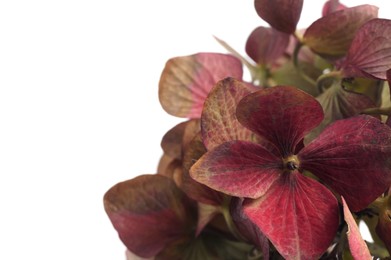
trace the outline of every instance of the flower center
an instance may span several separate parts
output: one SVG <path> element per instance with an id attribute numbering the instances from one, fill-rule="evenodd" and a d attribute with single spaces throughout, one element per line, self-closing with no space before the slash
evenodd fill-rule
<path id="1" fill-rule="evenodd" d="M 300 163 L 296 155 L 292 155 L 285 158 L 283 159 L 284 167 L 284 169 L 290 172 L 299 169 Z"/>

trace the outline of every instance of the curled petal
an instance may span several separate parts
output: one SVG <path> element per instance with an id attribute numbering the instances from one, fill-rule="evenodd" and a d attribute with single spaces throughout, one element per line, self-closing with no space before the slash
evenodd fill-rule
<path id="1" fill-rule="evenodd" d="M 391 20 L 385 19 L 373 19 L 366 23 L 357 31 L 349 50 L 346 58 L 342 64 L 341 67 L 345 77 L 370 77 L 372 78 L 386 80 L 386 73 L 391 67 Z"/>
<path id="2" fill-rule="evenodd" d="M 331 13 L 319 19 L 309 26 L 306 31 L 303 39 L 306 45 L 310 47 L 314 52 L 327 57 L 340 57 L 346 54 L 358 28 L 366 22 L 377 17 L 378 11 L 377 7 L 369 5 L 363 5 L 344 9 L 343 10 Z"/>
<path id="3" fill-rule="evenodd" d="M 369 260 L 372 259 L 371 255 L 367 246 L 365 242 L 362 238 L 358 227 L 355 220 L 346 203 L 346 202 L 342 196 L 343 209 L 344 213 L 344 218 L 347 223 L 348 227 L 348 231 L 347 234 L 350 251 L 354 259 L 365 259 Z"/>
<path id="4" fill-rule="evenodd" d="M 252 222 L 258 226 L 261 231 L 265 234 L 283 257 L 287 259 L 318 259 L 324 253 L 331 243 L 336 233 L 339 222 L 338 204 L 336 199 L 330 191 L 318 182 L 302 175 L 298 171 L 280 177 L 264 196 L 254 201 L 245 200 L 244 212 Z"/>
<path id="5" fill-rule="evenodd" d="M 289 34 L 293 33 L 296 29 L 297 24 L 300 18 L 301 13 L 303 5 L 303 0 L 255 0 L 254 3 L 257 14 L 264 20 L 270 24 L 274 28 L 278 30 Z"/>
<path id="6" fill-rule="evenodd" d="M 190 170 L 191 177 L 197 181 L 208 186 L 213 189 L 227 194 L 232 196 L 253 198 L 257 198 L 263 195 L 280 175 L 283 169 L 282 160 L 269 151 L 264 147 L 258 144 L 244 141 L 231 141 L 223 144 L 208 152 L 195 163 Z"/>
<path id="7" fill-rule="evenodd" d="M 114 186 L 105 194 L 104 199 L 105 210 L 118 233 L 120 238 L 129 250 L 139 256 L 146 258 L 152 257 L 156 255 L 171 243 L 185 236 L 193 227 L 187 222 L 192 219 L 188 216 L 189 211 L 186 207 L 190 205 L 183 193 L 179 190 L 171 179 L 160 175 L 142 175 L 130 180 L 119 183 Z"/>
<path id="8" fill-rule="evenodd" d="M 275 145 L 279 149 L 282 156 L 285 157 L 290 155 L 294 152 L 296 147 L 308 132 L 319 124 L 323 119 L 323 110 L 319 103 L 310 95 L 294 87 L 282 86 L 278 86 L 260 90 L 243 98 L 239 103 L 237 109 L 237 117 L 240 123 Z"/>
<path id="9" fill-rule="evenodd" d="M 361 115 L 347 119 L 339 120 L 329 126 L 314 140 L 299 153 L 299 159 L 302 168 L 310 171 L 345 198 L 350 208 L 355 212 L 361 210 L 367 206 L 387 189 L 391 183 L 391 129 L 379 120 L 370 116 L 365 115 Z"/>
<path id="10" fill-rule="evenodd" d="M 226 141 L 237 140 L 253 140 L 253 133 L 248 129 L 241 125 L 236 118 L 236 107 L 240 100 L 245 96 L 251 93 L 254 90 L 245 84 L 233 78 L 226 78 L 226 79 L 219 81 L 209 94 L 204 104 L 201 119 L 201 125 L 203 141 L 207 149 L 210 150 L 222 143 Z"/>
<path id="11" fill-rule="evenodd" d="M 211 88 L 220 80 L 230 76 L 238 79 L 242 79 L 243 71 L 241 61 L 234 56 L 230 55 L 215 53 L 199 53 L 192 55 L 173 58 L 167 61 L 159 82 L 159 99 L 162 106 L 169 114 L 179 117 L 196 118 L 200 118 L 203 104 Z"/>
<path id="12" fill-rule="evenodd" d="M 290 35 L 286 33 L 281 32 L 274 29 L 260 26 L 253 30 L 247 40 L 245 48 L 248 55 L 258 64 L 271 64 L 275 62 L 279 58 L 283 55 L 288 46 L 290 39 Z"/>
<path id="13" fill-rule="evenodd" d="M 322 11 L 322 16 L 325 16 L 333 12 L 345 9 L 347 8 L 346 6 L 338 2 L 340 1 L 336 0 L 328 0 L 324 5 Z"/>

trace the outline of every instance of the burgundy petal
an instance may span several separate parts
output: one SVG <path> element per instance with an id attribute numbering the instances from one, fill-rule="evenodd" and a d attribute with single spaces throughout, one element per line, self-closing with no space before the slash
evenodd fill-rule
<path id="1" fill-rule="evenodd" d="M 347 119 L 339 120 L 327 127 L 318 137 L 302 150 L 298 155 L 300 162 L 302 168 L 310 171 L 345 198 L 350 208 L 355 212 L 361 210 L 383 193 L 386 188 L 390 186 L 391 182 L 391 129 L 379 120 L 370 116 L 365 115 L 361 115 Z"/>
<path id="2" fill-rule="evenodd" d="M 327 57 L 340 57 L 346 54 L 350 46 L 358 28 L 366 22 L 377 17 L 378 9 L 377 7 L 369 5 L 362 5 L 331 13 L 317 20 L 307 28 L 303 39 L 306 45 L 310 47 L 314 52 Z"/>
<path id="3" fill-rule="evenodd" d="M 271 64 L 275 62 L 279 58 L 283 55 L 288 46 L 290 38 L 289 34 L 278 31 L 274 29 L 260 26 L 253 30 L 247 40 L 245 48 L 248 55 L 258 64 Z"/>
<path id="4" fill-rule="evenodd" d="M 186 205 L 188 205 L 186 198 L 171 179 L 158 175 L 142 175 L 133 179 L 119 183 L 114 186 L 105 194 L 104 199 L 105 209 L 114 227 L 117 231 L 122 241 L 130 251 L 144 258 L 155 256 L 168 245 L 184 236 L 187 232 L 193 228 L 188 221 L 192 219 L 187 213 Z"/>
<path id="5" fill-rule="evenodd" d="M 280 31 L 290 34 L 296 30 L 296 26 L 300 18 L 301 13 L 303 5 L 303 0 L 255 0 L 254 3 L 257 14 L 264 20 L 270 24 L 274 28 Z"/>
<path id="6" fill-rule="evenodd" d="M 354 259 L 372 259 L 371 255 L 367 246 L 365 242 L 361 236 L 358 226 L 343 197 L 342 196 L 342 201 L 344 214 L 344 218 L 347 223 L 348 227 L 347 235 L 350 251 Z"/>
<path id="7" fill-rule="evenodd" d="M 391 20 L 385 19 L 373 19 L 366 23 L 357 31 L 349 50 L 346 58 L 341 66 L 343 72 L 345 77 L 369 77 L 386 80 L 386 71 L 391 68 Z"/>
<path id="8" fill-rule="evenodd" d="M 237 118 L 242 124 L 274 144 L 280 151 L 283 157 L 291 155 L 295 150 L 295 148 L 309 131 L 318 125 L 323 119 L 323 110 L 319 103 L 310 95 L 294 87 L 280 86 L 260 90 L 243 98 L 239 103 L 237 109 Z"/>
<path id="9" fill-rule="evenodd" d="M 282 160 L 259 144 L 243 141 L 231 141 L 223 144 L 208 152 L 195 163 L 190 170 L 191 177 L 197 181 L 208 186 L 213 189 L 230 195 L 240 197 L 257 198 L 265 194 L 276 179 L 278 179 L 283 170 Z"/>
<path id="10" fill-rule="evenodd" d="M 162 107 L 170 114 L 179 117 L 196 118 L 200 118 L 203 104 L 211 88 L 220 80 L 229 76 L 239 79 L 242 79 L 243 71 L 241 61 L 235 57 L 231 55 L 215 53 L 199 53 L 192 55 L 172 58 L 168 60 L 162 73 L 159 83 L 159 97 Z"/>
<path id="11" fill-rule="evenodd" d="M 281 176 L 262 198 L 246 203 L 243 210 L 250 220 L 254 222 L 269 239 L 283 257 L 287 259 L 318 259 L 330 245 L 336 233 L 339 222 L 338 204 L 336 199 L 330 191 L 318 182 L 302 175 L 296 171 L 292 173 Z"/>
<path id="12" fill-rule="evenodd" d="M 254 135 L 251 131 L 240 124 L 236 118 L 236 109 L 237 105 L 242 98 L 252 92 L 253 90 L 243 83 L 233 78 L 226 78 L 226 79 L 219 81 L 209 94 L 204 104 L 201 119 L 201 125 L 203 141 L 207 149 L 210 150 L 222 143 L 226 141 L 237 140 L 252 140 Z"/>

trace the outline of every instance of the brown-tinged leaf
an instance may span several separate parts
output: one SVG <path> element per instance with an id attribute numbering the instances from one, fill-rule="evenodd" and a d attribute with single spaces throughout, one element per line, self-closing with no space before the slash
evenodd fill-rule
<path id="1" fill-rule="evenodd" d="M 260 26 L 253 30 L 249 36 L 246 43 L 245 48 L 247 55 L 258 64 L 262 64 L 264 65 L 268 64 L 272 64 L 283 55 L 289 43 L 290 35 L 286 33 L 278 31 L 272 28 Z"/>
<path id="2" fill-rule="evenodd" d="M 371 5 L 362 5 L 354 7 L 348 8 L 339 11 L 333 12 L 317 20 L 308 27 L 304 35 L 303 41 L 308 46 L 316 53 L 325 57 L 333 57 L 335 58 L 344 56 L 347 52 L 358 29 L 361 26 L 366 22 L 377 17 L 378 13 L 378 8 Z"/>
<path id="3" fill-rule="evenodd" d="M 215 53 L 198 53 L 191 55 L 172 58 L 168 60 L 162 73 L 159 83 L 159 99 L 162 106 L 169 114 L 179 117 L 192 118 L 200 118 L 203 104 L 211 88 L 220 80 L 227 77 L 233 77 L 241 80 L 243 73 L 242 62 L 237 58 L 231 55 Z"/>
<path id="4" fill-rule="evenodd" d="M 386 73 L 391 67 L 391 20 L 385 19 L 372 19 L 359 28 L 350 47 L 346 58 L 340 67 L 345 77 L 366 77 L 385 80 L 387 80 Z"/>
<path id="5" fill-rule="evenodd" d="M 353 216 L 349 209 L 348 205 L 347 205 L 345 200 L 342 195 L 342 202 L 343 206 L 344 218 L 347 223 L 348 227 L 347 235 L 350 251 L 354 259 L 361 260 L 370 260 L 373 258 L 372 257 L 367 246 L 365 242 L 361 236 L 359 229 Z"/>
<path id="6" fill-rule="evenodd" d="M 254 91 L 255 90 L 242 82 L 232 78 L 225 78 L 217 83 L 208 96 L 204 104 L 201 119 L 201 131 L 204 144 L 207 149 L 210 150 L 224 142 L 234 140 L 254 140 L 254 135 L 251 131 L 240 124 L 236 117 L 236 109 L 237 105 L 242 98 Z"/>
<path id="7" fill-rule="evenodd" d="M 104 196 L 104 203 L 105 209 L 114 227 L 117 231 L 121 240 L 129 250 L 139 256 L 146 258 L 152 257 L 156 255 L 169 245 L 191 234 L 192 224 L 192 214 L 190 214 L 191 205 L 182 191 L 178 189 L 173 181 L 166 177 L 159 175 L 142 175 L 133 179 L 119 183 L 112 187 Z"/>
<path id="8" fill-rule="evenodd" d="M 300 18 L 301 13 L 303 5 L 303 0 L 255 0 L 254 5 L 257 13 L 261 18 L 267 22 L 274 28 L 278 30 L 289 34 L 293 33 L 296 29 L 297 24 Z"/>

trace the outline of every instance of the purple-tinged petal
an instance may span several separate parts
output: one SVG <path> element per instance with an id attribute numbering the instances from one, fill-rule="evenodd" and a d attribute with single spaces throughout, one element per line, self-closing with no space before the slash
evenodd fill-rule
<path id="1" fill-rule="evenodd" d="M 361 236 L 359 229 L 355 220 L 347 204 L 343 197 L 342 198 L 343 210 L 344 214 L 344 218 L 348 226 L 347 236 L 349 245 L 350 251 L 354 259 L 361 260 L 366 260 L 364 259 L 370 260 L 373 258 L 372 257 L 367 246 L 365 242 Z"/>
<path id="2" fill-rule="evenodd" d="M 257 14 L 264 20 L 270 24 L 274 28 L 278 30 L 289 34 L 293 33 L 296 29 L 297 24 L 300 18 L 301 13 L 303 5 L 303 0 L 255 0 L 254 3 Z"/>
<path id="3" fill-rule="evenodd" d="M 344 9 L 340 11 L 334 12 L 317 20 L 308 27 L 303 37 L 304 43 L 312 49 L 316 53 L 322 56 L 329 57 L 341 57 L 346 54 L 359 27 L 363 25 L 366 22 L 377 17 L 378 11 L 377 7 L 369 5 L 363 5 Z"/>
<path id="4" fill-rule="evenodd" d="M 325 187 L 316 181 L 302 175 L 298 171 L 280 177 L 263 197 L 253 201 L 247 200 L 245 202 L 244 211 L 248 218 L 256 224 L 259 228 L 269 239 L 283 257 L 287 259 L 306 259 L 310 260 L 317 259 L 324 253 L 331 243 L 336 233 L 339 221 L 338 203 L 333 194 Z"/>
<path id="5" fill-rule="evenodd" d="M 243 83 L 233 78 L 227 78 L 218 82 L 209 94 L 204 104 L 201 119 L 201 131 L 204 143 L 207 149 L 210 150 L 224 142 L 234 140 L 246 140 L 250 141 L 254 139 L 254 135 L 251 131 L 240 124 L 236 118 L 236 109 L 237 105 L 242 98 L 252 92 L 253 90 Z"/>
<path id="6" fill-rule="evenodd" d="M 281 32 L 274 29 L 260 26 L 253 30 L 249 36 L 247 40 L 245 48 L 246 52 L 250 58 L 254 60 L 258 64 L 271 64 L 275 62 L 279 58 L 283 55 L 288 46 L 290 39 L 290 35 L 286 33 Z"/>
<path id="7" fill-rule="evenodd" d="M 178 189 L 173 181 L 166 177 L 158 175 L 142 175 L 133 179 L 119 183 L 114 186 L 105 194 L 104 199 L 105 209 L 114 227 L 117 231 L 121 240 L 131 252 L 145 258 L 151 257 L 156 255 L 171 243 L 181 238 L 191 232 L 191 217 L 186 207 L 190 205 L 184 194 Z"/>
<path id="8" fill-rule="evenodd" d="M 328 127 L 314 140 L 310 144 L 303 148 L 298 155 L 301 168 L 311 172 L 318 177 L 333 189 L 345 198 L 350 208 L 355 212 L 363 209 L 384 192 L 391 183 L 391 129 L 379 120 L 373 117 L 364 115 L 336 121 Z"/>
<path id="9" fill-rule="evenodd" d="M 172 58 L 168 60 L 162 73 L 159 83 L 159 97 L 162 107 L 170 114 L 179 117 L 196 118 L 200 118 L 203 104 L 211 88 L 220 80 L 227 77 L 233 77 L 238 79 L 242 79 L 243 71 L 241 61 L 235 57 L 231 55 L 215 53 L 199 53 L 192 55 Z"/>
<path id="10" fill-rule="evenodd" d="M 328 0 L 324 5 L 322 11 L 322 16 L 325 16 L 336 11 L 339 11 L 347 8 L 346 6 L 338 2 L 340 1 L 336 0 Z"/>
<path id="11" fill-rule="evenodd" d="M 213 189 L 227 194 L 232 196 L 253 198 L 257 198 L 265 194 L 270 187 L 283 172 L 282 160 L 259 144 L 243 141 L 231 141 L 223 144 L 208 152 L 195 163 L 190 170 L 191 177 L 197 181 Z"/>
<path id="12" fill-rule="evenodd" d="M 239 103 L 237 109 L 237 117 L 240 123 L 266 139 L 272 143 L 279 149 L 282 156 L 285 157 L 290 155 L 294 152 L 296 147 L 308 132 L 319 124 L 323 119 L 323 110 L 319 103 L 310 95 L 294 87 L 282 86 L 277 86 L 271 88 L 259 90 L 243 98 Z"/>
<path id="13" fill-rule="evenodd" d="M 352 42 L 346 58 L 340 67 L 345 77 L 368 77 L 386 80 L 386 73 L 391 67 L 391 20 L 385 19 L 372 19 L 361 27 L 357 32 Z"/>
<path id="14" fill-rule="evenodd" d="M 232 219 L 235 225 L 241 234 L 243 236 L 258 248 L 262 253 L 262 259 L 267 260 L 269 259 L 269 242 L 266 236 L 260 231 L 259 227 L 249 220 L 247 216 L 244 214 L 242 204 L 243 206 L 244 198 L 233 197 L 231 201 L 230 214 L 231 212 Z"/>

